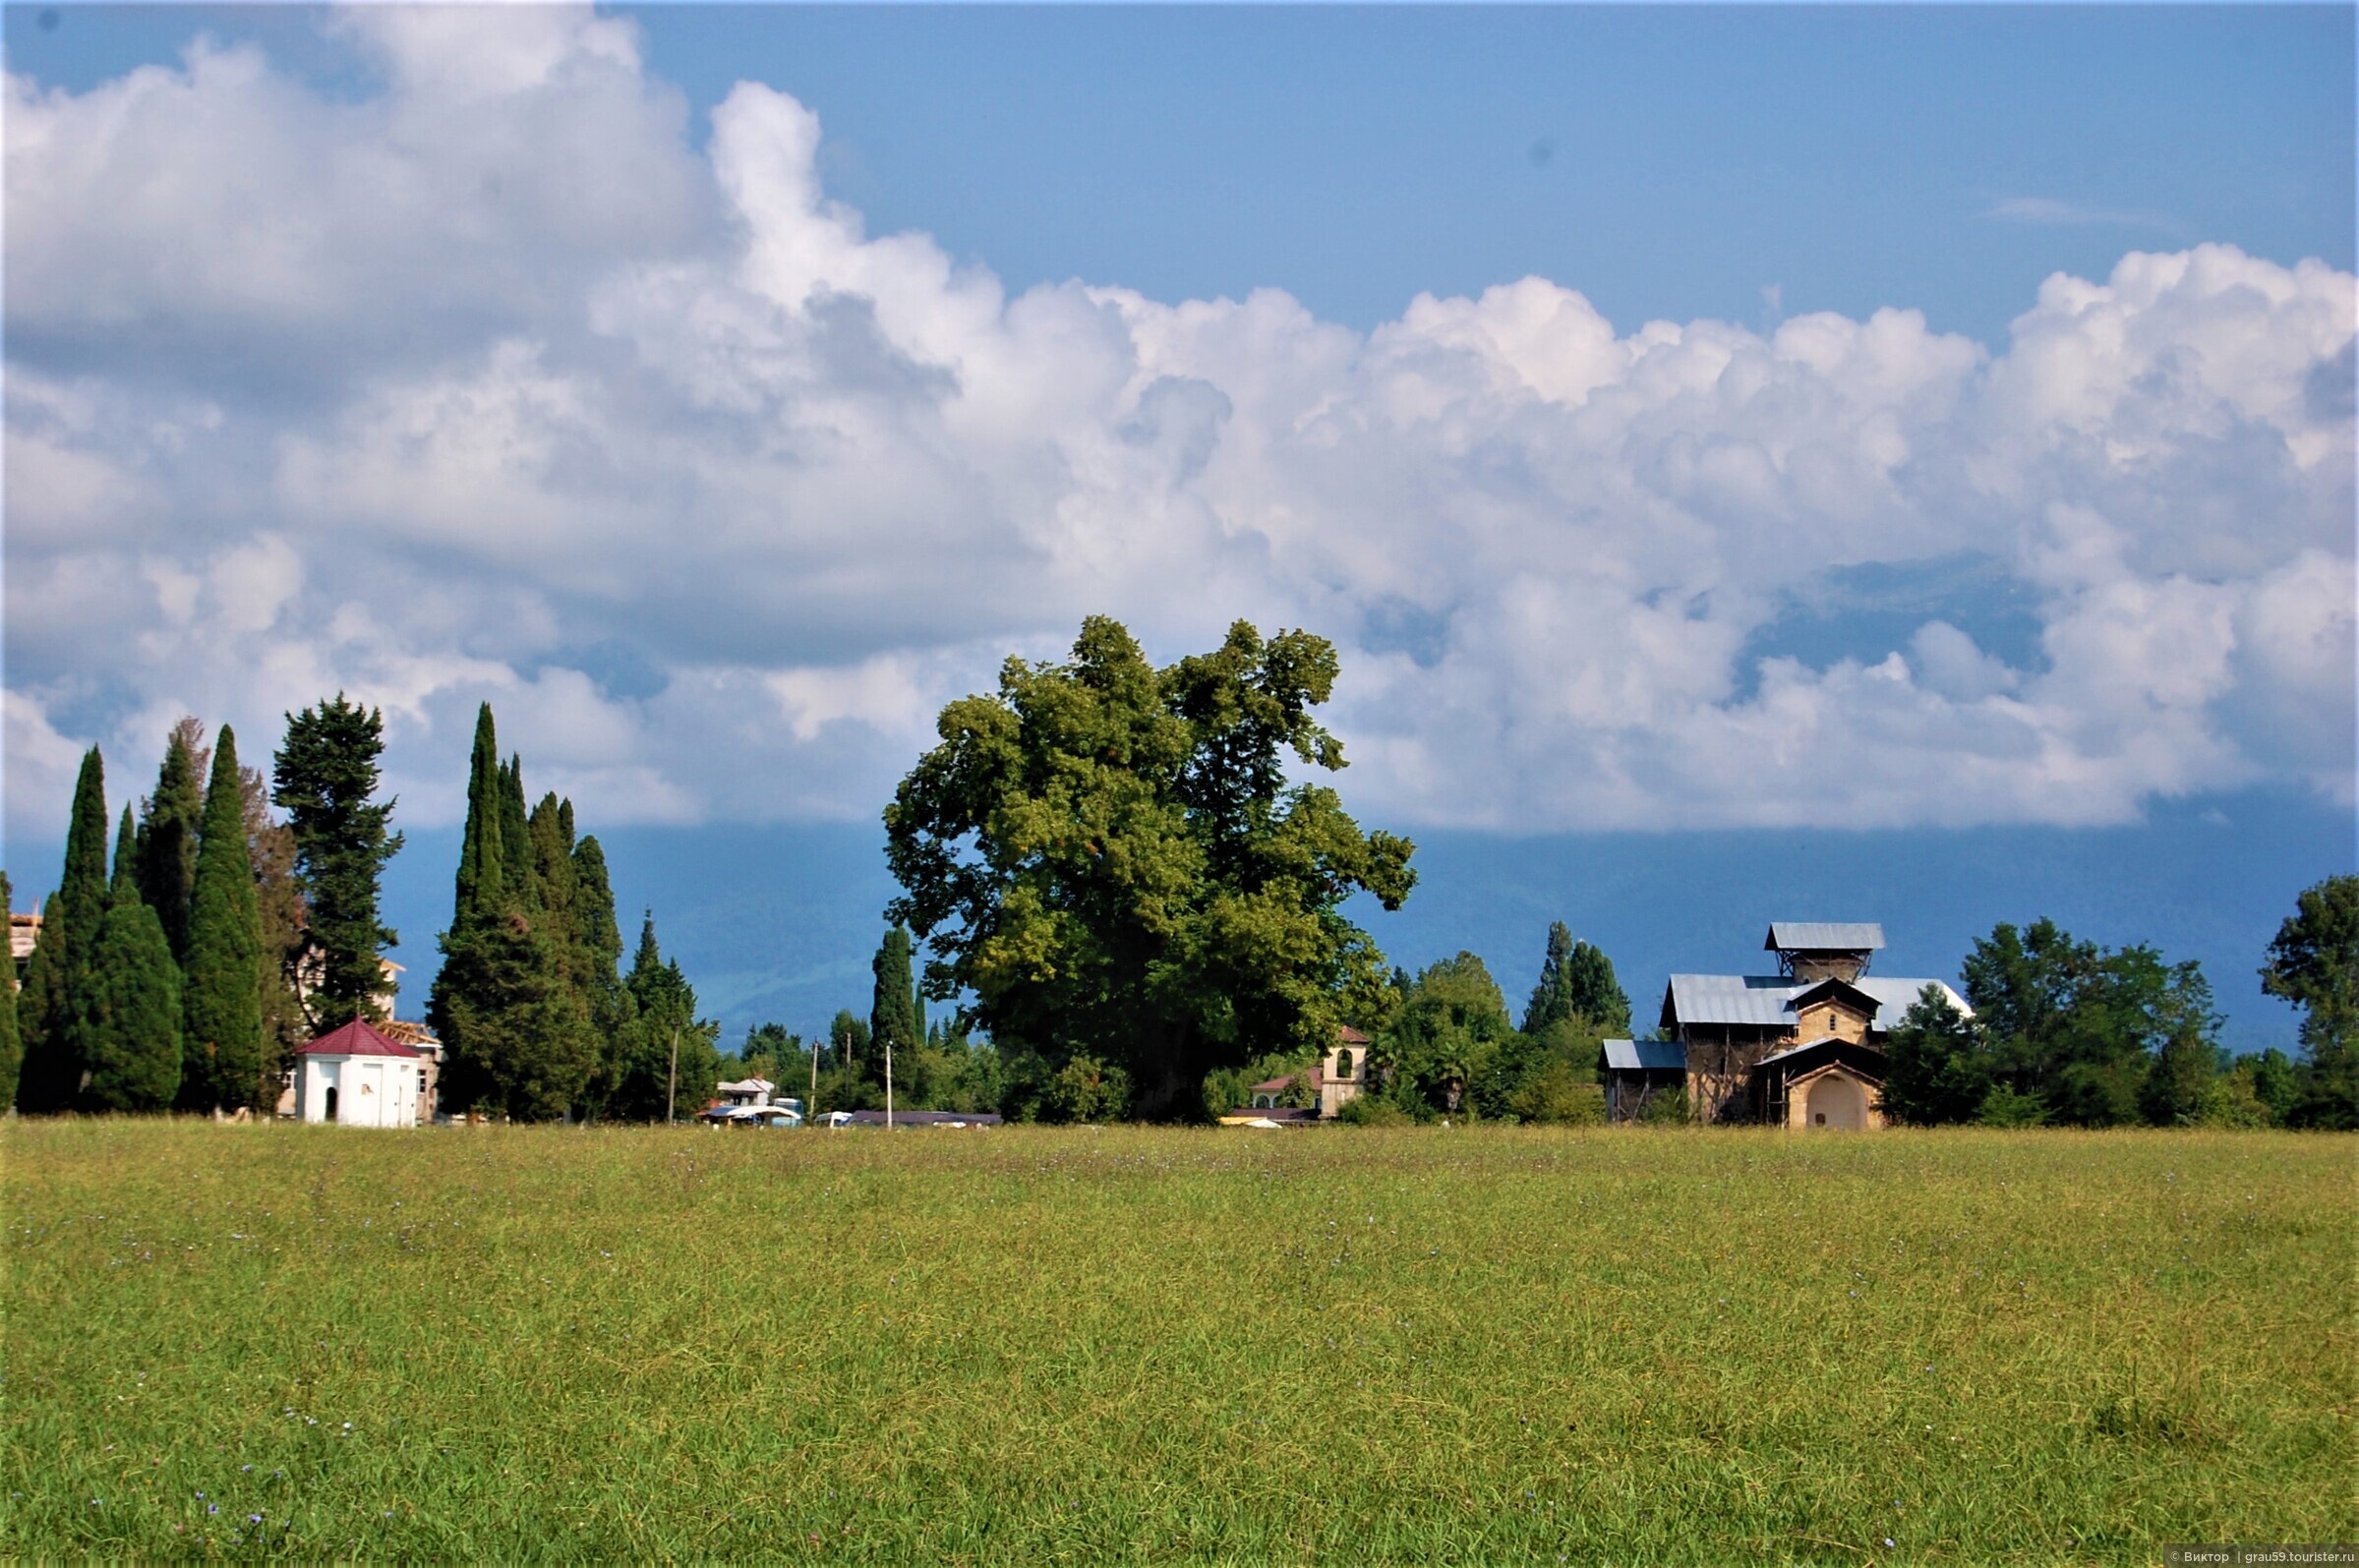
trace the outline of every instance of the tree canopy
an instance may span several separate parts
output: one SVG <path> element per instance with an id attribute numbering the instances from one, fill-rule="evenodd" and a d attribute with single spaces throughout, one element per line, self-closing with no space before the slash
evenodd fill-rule
<path id="1" fill-rule="evenodd" d="M 2288 1107 L 2288 1119 L 2299 1125 L 2344 1128 L 2359 1127 L 2359 874 L 2331 876 L 2299 894 L 2295 913 L 2284 920 L 2270 946 L 2261 974 L 2265 991 L 2302 1008 L 2301 1043 L 2309 1059 L 2306 1082 Z"/>
<path id="2" fill-rule="evenodd" d="M 1099 1105 L 1112 1084 L 1127 1083 L 1135 1112 L 1154 1120 L 1199 1118 L 1206 1073 L 1273 1050 L 1326 1047 L 1340 1022 L 1373 1019 L 1386 1005 L 1383 955 L 1340 908 L 1358 891 L 1395 909 L 1414 885 L 1409 840 L 1358 828 L 1330 787 L 1287 782 L 1288 759 L 1331 773 L 1345 766 L 1340 743 L 1311 717 L 1329 698 L 1338 669 L 1330 643 L 1302 630 L 1267 637 L 1240 621 L 1217 650 L 1157 670 L 1117 621 L 1091 616 L 1063 663 L 1006 662 L 996 693 L 959 699 L 939 715 L 939 742 L 902 783 L 885 814 L 890 867 L 905 891 L 886 910 L 928 944 L 924 993 L 941 1001 L 971 993 L 970 1015 L 1004 1050 L 1034 1054 L 1052 1074 L 1085 1056 L 1108 1067 L 1071 1096 Z"/>
<path id="3" fill-rule="evenodd" d="M 287 811 L 294 839 L 297 878 L 306 900 L 314 976 L 307 1002 L 314 1026 L 333 1027 L 359 1015 L 382 1022 L 383 949 L 398 944 L 397 934 L 379 919 L 379 889 L 383 867 L 401 846 L 402 836 L 386 831 L 395 801 L 375 802 L 383 741 L 382 713 L 348 702 L 341 693 L 288 718 L 285 740 L 275 759 L 272 801 Z"/>

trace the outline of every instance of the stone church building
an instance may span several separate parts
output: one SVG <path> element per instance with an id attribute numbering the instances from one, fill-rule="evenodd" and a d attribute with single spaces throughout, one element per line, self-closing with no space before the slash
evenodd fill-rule
<path id="1" fill-rule="evenodd" d="M 1953 989 L 1938 979 L 1869 977 L 1871 956 L 1885 946 L 1880 924 L 1780 921 L 1771 925 L 1763 949 L 1778 956 L 1775 975 L 1673 974 L 1660 1012 L 1661 1041 L 1605 1041 L 1609 1114 L 1619 1121 L 1637 1116 L 1655 1094 L 1684 1090 L 1691 1120 L 1860 1131 L 1885 1125 L 1880 1106 L 1887 1034 L 1928 985 L 1938 988 L 1963 1015 L 1972 1012 Z"/>

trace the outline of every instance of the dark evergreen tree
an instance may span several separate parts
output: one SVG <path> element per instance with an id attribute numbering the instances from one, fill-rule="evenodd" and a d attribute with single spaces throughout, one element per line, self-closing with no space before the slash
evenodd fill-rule
<path id="1" fill-rule="evenodd" d="M 2217 1074 L 2215 1043 L 2203 1031 L 2191 1026 L 2182 1028 L 2163 1041 L 2140 1087 L 2140 1108 L 2149 1122 L 2157 1127 L 2184 1127 L 2201 1123 L 2208 1095 Z"/>
<path id="2" fill-rule="evenodd" d="M 380 921 L 379 891 L 383 867 L 400 847 L 403 838 L 386 830 L 395 802 L 374 802 L 383 744 L 383 714 L 347 702 L 342 693 L 289 718 L 285 742 L 275 758 L 272 800 L 288 812 L 296 848 L 296 872 L 306 902 L 311 953 L 318 973 L 306 1002 L 315 1027 L 333 1027 L 359 1015 L 382 1022 L 383 949 L 398 944 L 397 934 Z"/>
<path id="3" fill-rule="evenodd" d="M 1960 1014 L 1941 987 L 1928 985 L 1909 1008 L 1887 1039 L 1887 1078 L 1882 1093 L 1882 1110 L 1896 1121 L 1921 1126 L 1966 1123 L 1977 1118 L 1992 1085 L 1990 1059 L 1974 1021 Z"/>
<path id="4" fill-rule="evenodd" d="M 1586 941 L 1576 943 L 1565 923 L 1552 922 L 1541 976 L 1527 1004 L 1521 1032 L 1539 1037 L 1555 1026 L 1571 1022 L 1582 1035 L 1626 1036 L 1630 1023 L 1629 1002 L 1619 985 L 1610 958 Z"/>
<path id="5" fill-rule="evenodd" d="M 485 1107 L 518 1121 L 593 1113 L 603 1097 L 600 1041 L 593 1020 L 594 986 L 571 915 L 577 885 L 570 809 L 552 796 L 533 814 L 522 810 L 521 759 L 499 762 L 494 719 L 488 704 L 479 709 L 451 927 L 441 938 L 444 960 L 430 999 L 429 1018 L 445 1047 L 444 1099 L 454 1107 Z"/>
<path id="6" fill-rule="evenodd" d="M 897 924 L 888 931 L 872 959 L 873 991 L 868 1032 L 878 1058 L 877 1073 L 882 1074 L 882 1052 L 889 1046 L 897 1053 L 908 1054 L 923 1040 L 913 1008 L 913 947 L 907 930 Z"/>
<path id="7" fill-rule="evenodd" d="M 633 967 L 623 982 L 633 1014 L 621 1037 L 611 1115 L 627 1120 L 663 1120 L 670 1105 L 679 1115 L 691 1114 L 706 1105 L 719 1078 L 718 1023 L 695 1018 L 695 994 L 677 963 L 663 958 L 650 912 L 644 920 Z"/>
<path id="8" fill-rule="evenodd" d="M 155 911 L 177 962 L 186 963 L 195 874 L 204 802 L 186 726 L 176 726 L 168 740 L 154 794 L 147 800 L 137 836 L 134 868 L 142 899 Z"/>
<path id="9" fill-rule="evenodd" d="M 83 758 L 70 816 L 61 888 L 45 906 L 43 925 L 29 980 L 28 1006 L 20 1016 L 26 1051 L 18 1103 L 27 1111 L 53 1112 L 70 1109 L 79 1095 L 88 1064 L 82 1025 L 90 1009 L 94 955 L 100 928 L 110 903 L 102 757 L 94 746 Z"/>
<path id="10" fill-rule="evenodd" d="M 22 1058 L 10 1104 L 27 1112 L 62 1109 L 70 1102 L 73 1083 L 79 1079 L 79 1069 L 74 1067 L 64 984 L 64 926 L 56 911 L 60 900 L 53 897 L 48 902 L 28 964 L 17 1010 Z M 49 1055 L 50 1042 L 55 1042 L 56 1056 Z"/>
<path id="11" fill-rule="evenodd" d="M 1601 950 L 1585 941 L 1576 944 L 1566 965 L 1569 991 L 1574 1015 L 1587 1020 L 1602 1037 L 1627 1037 L 1631 1028 L 1631 1003 L 1620 985 L 1611 960 Z"/>
<path id="12" fill-rule="evenodd" d="M 1551 922 L 1541 975 L 1527 1003 L 1521 1026 L 1524 1033 L 1537 1035 L 1553 1024 L 1568 1021 L 1575 1013 L 1568 969 L 1575 943 L 1569 929 L 1563 921 Z"/>
<path id="13" fill-rule="evenodd" d="M 259 894 L 246 828 L 244 784 L 232 728 L 223 725 L 214 747 L 199 843 L 187 954 L 184 962 L 184 1061 L 179 1103 L 192 1110 L 267 1106 L 265 1082 L 265 980 L 271 958 L 265 951 Z"/>
<path id="14" fill-rule="evenodd" d="M 136 841 L 133 811 L 125 805 L 116 855 L 116 873 L 99 933 L 81 1029 L 88 1076 L 79 1100 L 85 1108 L 99 1111 L 141 1112 L 167 1109 L 174 1100 L 182 1071 L 182 1011 L 179 973 L 158 918 L 140 897 L 135 875 Z"/>
<path id="15" fill-rule="evenodd" d="M 636 1014 L 635 1001 L 620 979 L 619 968 L 621 947 L 614 896 L 602 847 L 595 836 L 584 836 L 573 849 L 575 966 L 588 1009 L 592 1033 L 598 1047 L 599 1066 L 585 1098 L 584 1114 L 612 1116 L 624 1037 Z"/>
<path id="16" fill-rule="evenodd" d="M 6 973 L 0 973 L 0 1114 L 15 1106 L 23 1059 L 22 1041 L 19 1023 L 19 984 L 12 960 Z M 13 890 L 6 872 L 0 870 L 0 908 L 13 909 Z"/>

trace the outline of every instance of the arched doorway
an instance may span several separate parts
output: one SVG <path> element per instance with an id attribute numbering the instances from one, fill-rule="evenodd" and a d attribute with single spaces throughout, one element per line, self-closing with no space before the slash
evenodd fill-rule
<path id="1" fill-rule="evenodd" d="M 1807 1093 L 1805 1125 L 1814 1129 L 1863 1130 L 1866 1122 L 1866 1098 L 1858 1081 L 1842 1073 L 1831 1072 L 1810 1085 Z"/>
<path id="2" fill-rule="evenodd" d="M 337 1121 L 338 1105 L 338 1087 L 330 1083 L 325 1089 L 324 1108 L 324 1121 L 331 1123 Z"/>

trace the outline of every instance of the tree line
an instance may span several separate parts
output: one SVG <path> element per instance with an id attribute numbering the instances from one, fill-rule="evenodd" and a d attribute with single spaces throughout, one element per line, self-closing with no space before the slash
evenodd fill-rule
<path id="1" fill-rule="evenodd" d="M 379 947 L 394 938 L 377 922 L 377 874 L 400 842 L 383 830 L 390 807 L 371 808 L 382 721 L 338 697 L 289 718 L 269 778 L 241 766 L 234 731 L 223 725 L 207 745 L 202 722 L 186 718 L 170 731 L 153 792 L 121 809 L 110 857 L 104 759 L 94 746 L 83 758 L 71 808 L 61 884 L 42 905 L 42 918 L 20 991 L 0 986 L 0 1101 L 28 1112 L 269 1109 L 286 1055 L 327 1020 L 377 1008 Z M 285 823 L 271 819 L 272 804 L 289 812 Z"/>
<path id="2" fill-rule="evenodd" d="M 2301 1009 L 2300 1060 L 2276 1048 L 2233 1059 L 2220 1047 L 2209 982 L 2193 960 L 2170 965 L 2151 947 L 2101 948 L 2041 919 L 2021 930 L 2004 922 L 1974 946 L 1961 970 L 1969 1017 L 1933 988 L 1913 1004 L 1889 1036 L 1884 1110 L 1897 1120 L 1918 1125 L 2219 1126 L 2359 1128 L 2359 876 L 2339 875 L 2306 890 L 2269 947 L 2261 972 L 2265 991 Z"/>
<path id="3" fill-rule="evenodd" d="M 1630 1032 L 1629 1004 L 1604 952 L 1552 925 L 1539 981 L 1517 1023 L 1481 958 L 1464 952 L 1409 977 L 1345 912 L 1356 896 L 1396 909 L 1417 883 L 1411 840 L 1360 827 L 1318 775 L 1345 768 L 1342 745 L 1314 719 L 1338 677 L 1333 647 L 1316 634 L 1234 625 L 1216 650 L 1156 668 L 1118 621 L 1091 616 L 1065 661 L 1007 660 L 996 691 L 956 700 L 884 814 L 887 860 L 903 891 L 887 907 L 867 1016 L 843 1009 L 820 1039 L 761 1023 L 728 1060 L 678 962 L 662 956 L 650 911 L 627 971 L 603 849 L 554 791 L 528 806 L 520 756 L 501 757 L 490 704 L 479 709 L 453 906 L 427 1016 L 443 1042 L 442 1106 L 520 1120 L 648 1120 L 703 1104 L 724 1072 L 756 1072 L 822 1110 L 881 1105 L 889 1075 L 897 1105 L 1047 1121 L 1200 1120 L 1242 1105 L 1256 1081 L 1292 1076 L 1295 1098 L 1344 1024 L 1370 1036 L 1356 1120 L 1600 1120 L 1603 1038 Z M 401 841 L 377 793 L 383 718 L 338 696 L 289 718 L 268 783 L 237 764 L 234 735 L 186 721 L 171 734 L 153 794 L 122 812 L 110 868 L 102 759 L 89 752 L 76 789 L 61 886 L 48 901 L 23 993 L 0 999 L 0 1100 L 29 1111 L 220 1109 L 271 1103 L 287 1050 L 318 1029 L 383 1012 L 378 876 Z M 2100 950 L 2043 920 L 1977 941 L 1962 974 L 1972 1018 L 1929 991 L 1893 1029 L 1886 1110 L 1912 1122 L 2359 1125 L 2351 1034 L 2359 1012 L 2359 878 L 2335 877 L 2309 891 L 2270 951 L 2266 987 L 2304 1009 L 2303 1052 L 2225 1061 L 2202 970 L 2142 946 Z"/>

